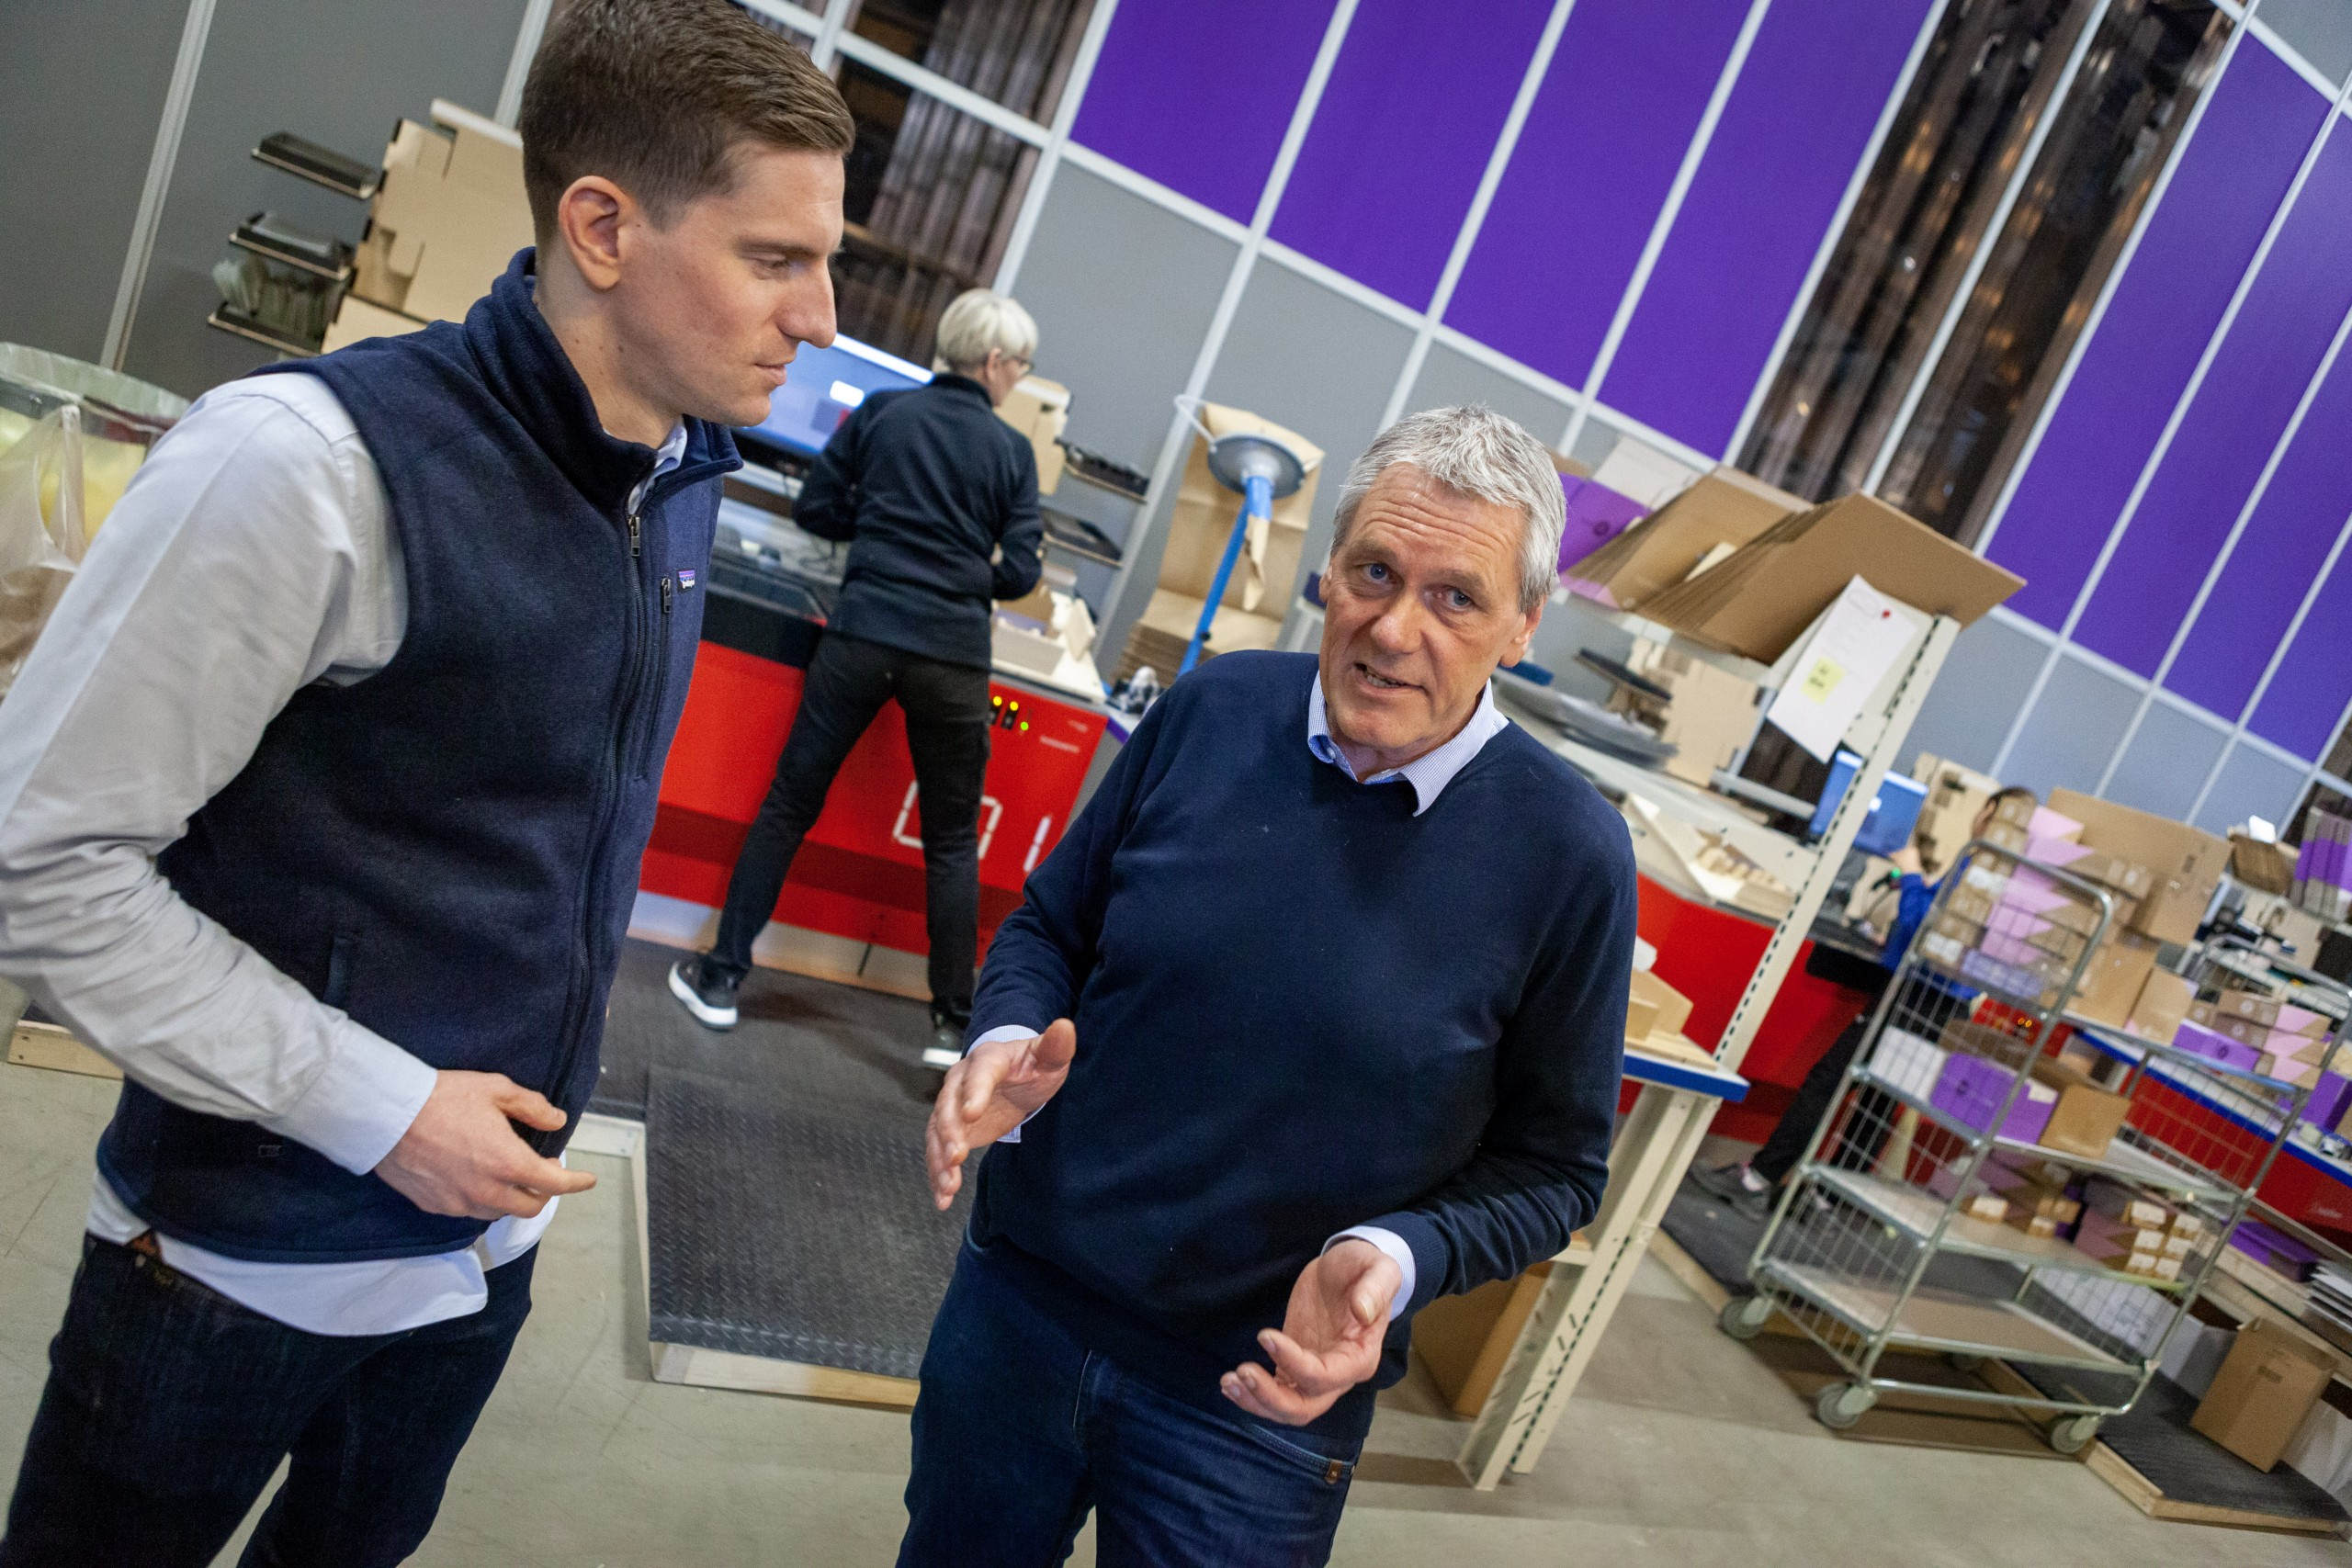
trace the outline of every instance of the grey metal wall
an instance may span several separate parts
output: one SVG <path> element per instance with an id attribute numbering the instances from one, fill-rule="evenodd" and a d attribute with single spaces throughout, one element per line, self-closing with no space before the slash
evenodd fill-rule
<path id="1" fill-rule="evenodd" d="M 377 160 L 398 117 L 424 118 L 435 96 L 492 113 L 523 16 L 526 0 L 401 0 L 400 4 L 355 4 L 350 0 L 219 0 L 124 368 L 189 397 L 270 360 L 270 353 L 204 325 L 219 297 L 209 274 L 236 222 L 256 210 L 275 209 L 310 227 L 356 238 L 365 221 L 361 205 L 251 161 L 250 150 L 266 133 L 287 130 L 368 162 Z M 140 169 L 154 128 L 150 115 L 141 140 Z"/>
<path id="2" fill-rule="evenodd" d="M 93 361 L 101 351 L 180 36 L 186 6 L 152 0 L 82 0 L 69 6 L 49 0 L 0 0 L 0 338 Z"/>

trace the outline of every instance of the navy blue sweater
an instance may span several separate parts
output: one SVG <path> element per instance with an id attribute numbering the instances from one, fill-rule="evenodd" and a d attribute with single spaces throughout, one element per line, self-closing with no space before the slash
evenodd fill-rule
<path id="1" fill-rule="evenodd" d="M 795 523 L 822 538 L 851 541 L 842 590 L 830 626 L 849 635 L 959 665 L 990 667 L 992 600 L 1019 598 L 1034 588 L 1041 573 L 1036 463 L 1029 442 L 997 416 L 983 387 L 967 377 L 944 374 L 923 388 L 873 394 L 843 422 L 815 463 L 795 506 Z"/>
<path id="2" fill-rule="evenodd" d="M 1256 1332 L 1281 1323 L 1295 1278 L 1337 1231 L 1369 1223 L 1399 1234 L 1417 1259 L 1413 1309 L 1552 1258 L 1594 1213 L 1605 1181 L 1635 925 L 1635 873 L 1623 821 L 1580 776 L 1515 726 L 1495 735 L 1419 817 L 1409 784 L 1363 786 L 1311 753 L 1306 734 L 1314 656 L 1235 652 L 1201 667 L 1154 706 L 991 943 L 970 1029 L 1075 1019 L 1078 1052 L 1067 1084 L 1012 1143 L 987 1153 L 972 1226 L 981 1257 L 1090 1346 L 1200 1406 L 1228 1414 L 1216 1377 L 1258 1353 Z M 1358 1434 L 1369 1425 L 1373 1390 L 1402 1376 L 1408 1315 L 1391 1331 L 1380 1376 L 1343 1398 L 1317 1427 Z"/>

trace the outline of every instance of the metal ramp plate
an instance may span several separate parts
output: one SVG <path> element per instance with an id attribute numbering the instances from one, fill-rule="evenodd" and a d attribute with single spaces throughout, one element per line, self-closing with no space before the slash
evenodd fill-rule
<path id="1" fill-rule="evenodd" d="M 903 1379 L 916 1377 L 934 1313 L 953 1271 L 966 1217 L 965 1201 L 944 1215 L 933 1210 L 924 1179 L 921 1113 L 906 1106 L 830 1097 L 782 1097 L 754 1076 L 698 1072 L 656 1064 L 648 1075 L 647 1162 L 650 1337 L 654 1341 Z"/>

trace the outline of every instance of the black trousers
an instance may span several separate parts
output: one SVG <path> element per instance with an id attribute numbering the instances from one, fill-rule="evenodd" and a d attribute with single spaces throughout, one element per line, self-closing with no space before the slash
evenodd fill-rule
<path id="1" fill-rule="evenodd" d="M 970 1019 L 978 917 L 978 818 L 989 746 L 990 701 L 987 671 L 943 661 L 837 633 L 826 634 L 808 671 L 801 702 L 766 795 L 735 865 L 709 964 L 741 975 L 752 965 L 752 945 L 775 911 L 788 870 L 848 754 L 888 701 L 896 700 L 902 710 L 915 773 L 926 877 L 926 917 L 933 1008 L 942 1021 L 961 1027 Z"/>
<path id="2" fill-rule="evenodd" d="M 536 1250 L 488 1272 L 489 1300 L 482 1311 L 406 1332 L 350 1337 L 312 1335 L 251 1311 L 131 1247 L 86 1237 L 63 1324 L 51 1348 L 51 1370 L 28 1437 L 0 1547 L 0 1568 L 197 1568 L 211 1563 L 288 1454 L 292 1466 L 241 1558 L 241 1568 L 390 1568 L 411 1555 L 431 1529 L 451 1469 L 500 1376 L 528 1309 Z"/>

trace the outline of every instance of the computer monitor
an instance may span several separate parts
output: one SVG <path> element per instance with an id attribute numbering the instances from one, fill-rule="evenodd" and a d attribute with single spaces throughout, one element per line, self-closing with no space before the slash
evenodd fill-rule
<path id="1" fill-rule="evenodd" d="M 1891 855 L 1910 841 L 1926 798 L 1926 786 L 1904 775 L 1890 772 L 1884 776 L 1852 847 L 1878 855 Z M 1862 765 L 1859 754 L 1841 748 L 1834 754 L 1831 770 L 1808 829 L 1808 838 L 1819 840 Z"/>
<path id="2" fill-rule="evenodd" d="M 767 419 L 747 429 L 751 435 L 806 457 L 819 453 L 851 411 L 873 392 L 921 386 L 933 378 L 932 372 L 842 334 L 827 348 L 801 345 L 790 365 L 785 384 L 775 392 Z"/>

